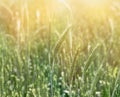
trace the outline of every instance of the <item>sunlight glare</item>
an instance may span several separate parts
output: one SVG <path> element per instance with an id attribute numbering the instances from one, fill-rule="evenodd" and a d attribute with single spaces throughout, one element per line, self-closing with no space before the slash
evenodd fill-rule
<path id="1" fill-rule="evenodd" d="M 107 1 L 105 0 L 81 0 L 82 3 L 87 6 L 92 7 L 102 7 L 106 5 Z"/>

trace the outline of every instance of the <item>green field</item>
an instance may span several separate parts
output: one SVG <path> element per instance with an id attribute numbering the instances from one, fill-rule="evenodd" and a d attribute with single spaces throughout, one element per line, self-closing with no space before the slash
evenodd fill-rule
<path id="1" fill-rule="evenodd" d="M 90 2 L 89 0 L 34 0 L 0 0 L 0 97 L 120 97 L 120 0 L 108 0 L 100 2 L 100 0 L 94 0 Z"/>

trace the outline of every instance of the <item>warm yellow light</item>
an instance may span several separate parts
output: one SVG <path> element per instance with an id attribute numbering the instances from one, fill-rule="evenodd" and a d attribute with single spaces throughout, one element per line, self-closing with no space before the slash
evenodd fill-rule
<path id="1" fill-rule="evenodd" d="M 78 0 L 80 5 L 79 8 L 80 9 L 82 9 L 80 10 L 88 15 L 96 16 L 95 15 L 98 17 L 100 17 L 100 15 L 104 15 L 108 13 L 109 11 L 108 12 L 111 2 L 111 0 Z"/>
<path id="2" fill-rule="evenodd" d="M 104 7 L 107 3 L 107 1 L 105 0 L 80 0 L 82 4 L 87 6 L 90 7 Z"/>

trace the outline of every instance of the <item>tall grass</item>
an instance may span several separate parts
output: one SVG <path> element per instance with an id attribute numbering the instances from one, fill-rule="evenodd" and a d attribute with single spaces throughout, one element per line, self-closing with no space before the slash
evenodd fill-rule
<path id="1" fill-rule="evenodd" d="M 12 15 L 12 17 L 8 15 L 9 11 L 7 10 L 2 14 L 0 16 L 0 97 L 120 97 L 120 82 L 120 71 L 119 67 L 120 61 L 120 31 L 119 26 L 120 22 L 119 15 L 119 1 L 115 1 L 110 5 L 110 9 L 105 12 L 101 13 L 97 15 L 94 12 L 88 13 L 88 11 L 83 9 L 79 11 L 79 7 L 74 5 L 74 3 L 71 4 L 72 0 L 65 1 L 59 2 L 52 0 L 50 4 L 48 2 L 50 1 L 44 1 L 45 8 L 46 12 L 43 12 L 43 16 L 40 17 L 41 9 L 37 8 L 36 9 L 36 5 L 31 6 L 30 1 L 18 1 L 18 3 L 13 3 L 10 0 L 11 5 L 7 6 L 6 2 L 4 4 L 5 8 L 9 9 L 14 15 L 17 11 L 17 16 Z M 47 5 L 58 5 L 60 4 L 63 9 L 55 6 L 57 10 L 57 7 L 60 11 L 60 13 L 54 9 L 49 10 Z M 14 18 L 13 22 L 8 21 L 5 15 L 8 17 Z M 13 10 L 12 11 L 13 4 L 17 10 Z M 4 8 L 0 6 L 0 11 L 2 12 Z M 10 25 L 14 27 L 9 29 Z M 1 5 L 4 2 L 0 1 Z M 36 10 L 35 12 L 31 10 Z"/>

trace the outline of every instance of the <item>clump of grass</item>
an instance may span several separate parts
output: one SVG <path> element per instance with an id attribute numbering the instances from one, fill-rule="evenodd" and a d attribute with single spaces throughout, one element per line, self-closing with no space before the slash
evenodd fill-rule
<path id="1" fill-rule="evenodd" d="M 30 2 L 21 2 L 21 3 L 18 9 L 20 12 L 17 21 L 13 21 L 18 25 L 11 25 L 16 29 L 18 37 L 15 40 L 15 36 L 9 33 L 10 32 L 6 27 L 13 23 L 3 22 L 1 21 L 7 21 L 7 19 L 5 20 L 0 17 L 0 96 L 3 97 L 119 97 L 120 95 L 119 89 L 120 89 L 119 77 L 120 75 L 119 69 L 120 59 L 119 60 L 120 54 L 119 48 L 120 40 L 119 36 L 120 34 L 119 28 L 120 20 L 118 16 L 116 15 L 119 9 L 115 6 L 111 5 L 115 10 L 110 17 L 106 14 L 102 14 L 102 16 L 90 17 L 93 14 L 81 13 L 74 13 L 79 10 L 77 10 L 70 4 L 69 0 L 65 2 L 62 0 L 62 2 L 67 10 L 63 11 L 62 15 L 54 13 L 54 11 L 50 11 L 51 13 L 46 14 L 46 20 L 50 20 L 45 23 L 41 23 L 39 19 L 45 19 L 40 17 L 40 12 L 36 19 L 35 18 L 36 13 L 31 14 L 31 10 L 39 10 L 34 5 L 31 9 Z M 24 41 L 20 42 L 20 38 L 23 38 Z M 58 1 L 54 1 L 53 5 Z M 13 18 L 15 16 L 9 16 Z M 21 37 L 21 32 L 23 37 Z"/>

